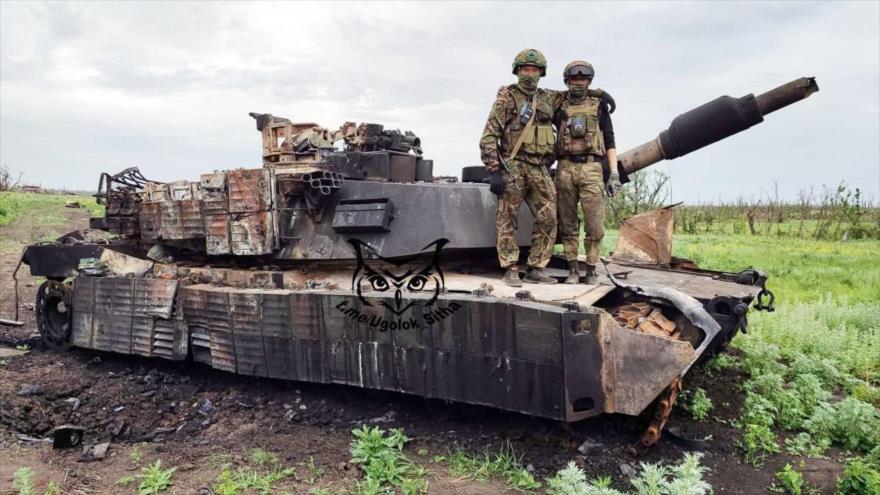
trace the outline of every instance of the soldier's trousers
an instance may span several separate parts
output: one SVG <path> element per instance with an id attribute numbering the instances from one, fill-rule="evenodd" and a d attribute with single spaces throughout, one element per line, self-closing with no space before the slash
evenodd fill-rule
<path id="1" fill-rule="evenodd" d="M 587 264 L 596 265 L 599 260 L 599 254 L 604 233 L 604 189 L 602 165 L 598 162 L 578 163 L 559 159 L 556 175 L 556 187 L 558 198 L 558 228 L 564 250 L 563 255 L 568 261 L 576 260 L 578 253 L 578 241 L 580 229 L 580 221 L 578 215 L 578 202 L 583 210 L 585 235 L 584 244 Z"/>
<path id="2" fill-rule="evenodd" d="M 543 268 L 548 264 L 557 232 L 557 198 L 553 182 L 545 166 L 533 165 L 512 160 L 509 164 L 510 173 L 504 173 L 505 193 L 499 198 L 496 216 L 497 246 L 499 261 L 502 268 L 509 268 L 517 263 L 519 256 L 519 249 L 517 241 L 518 213 L 521 204 L 525 201 L 534 218 L 530 252 L 527 264 L 532 267 Z"/>

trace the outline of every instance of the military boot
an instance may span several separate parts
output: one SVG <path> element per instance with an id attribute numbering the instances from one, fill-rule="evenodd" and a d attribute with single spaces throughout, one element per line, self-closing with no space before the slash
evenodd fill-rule
<path id="1" fill-rule="evenodd" d="M 589 285 L 593 285 L 597 283 L 598 277 L 596 271 L 596 266 L 588 264 L 586 266 L 586 272 L 585 283 Z"/>
<path id="2" fill-rule="evenodd" d="M 529 267 L 529 268 L 524 278 L 525 282 L 531 283 L 548 284 L 556 284 L 557 280 L 553 278 L 546 275 L 541 268 L 537 268 Z"/>
<path id="3" fill-rule="evenodd" d="M 519 272 L 515 270 L 509 269 L 504 273 L 503 281 L 507 286 L 514 287 L 522 287 L 523 283 L 519 276 Z"/>
<path id="4" fill-rule="evenodd" d="M 574 261 L 569 261 L 569 268 L 570 272 L 564 282 L 566 284 L 578 284 L 580 276 L 578 264 L 576 260 L 572 260 Z"/>

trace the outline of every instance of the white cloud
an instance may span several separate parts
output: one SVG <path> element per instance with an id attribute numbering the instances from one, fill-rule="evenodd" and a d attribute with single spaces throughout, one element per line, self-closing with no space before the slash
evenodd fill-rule
<path id="1" fill-rule="evenodd" d="M 0 160 L 24 171 L 28 180 L 46 185 L 93 188 L 99 172 L 135 165 L 156 179 L 194 178 L 210 169 L 259 166 L 259 136 L 247 112 L 267 112 L 333 127 L 346 120 L 373 121 L 418 133 L 438 173 L 449 174 L 479 162 L 477 142 L 496 87 L 513 81 L 509 65 L 515 53 L 526 46 L 542 49 L 551 63 L 544 86 L 561 88 L 561 69 L 569 59 L 587 58 L 597 67 L 596 84 L 611 91 L 619 103 L 614 122 L 621 151 L 653 137 L 678 114 L 722 94 L 760 93 L 799 76 L 815 75 L 822 90 L 808 100 L 774 114 L 752 130 L 669 163 L 675 199 L 693 201 L 758 195 L 777 179 L 783 196 L 793 197 L 801 187 L 846 181 L 880 198 L 880 5 L 876 3 L 713 2 L 697 3 L 283 3 L 4 3 L 0 4 Z"/>

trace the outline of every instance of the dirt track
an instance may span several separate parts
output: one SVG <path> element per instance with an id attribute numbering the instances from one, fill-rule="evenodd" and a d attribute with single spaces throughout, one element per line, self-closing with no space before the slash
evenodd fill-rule
<path id="1" fill-rule="evenodd" d="M 0 347 L 26 343 L 34 349 L 26 356 L 10 358 L 0 370 L 0 494 L 11 489 L 12 474 L 19 466 L 30 466 L 40 479 L 58 481 L 66 493 L 134 493 L 113 483 L 156 459 L 179 468 L 170 493 L 195 493 L 215 478 L 224 462 L 241 460 L 248 449 L 258 447 L 278 453 L 284 463 L 303 473 L 310 458 L 326 472 L 315 484 L 332 488 L 351 486 L 360 474 L 349 461 L 350 430 L 364 423 L 401 428 L 413 439 L 406 452 L 432 472 L 430 493 L 499 493 L 504 483 L 463 481 L 452 476 L 444 465 L 432 462 L 432 457 L 458 445 L 473 453 L 495 452 L 508 442 L 540 479 L 551 474 L 574 458 L 591 476 L 612 475 L 622 489 L 629 487 L 620 466 L 639 464 L 625 453 L 647 422 L 645 418 L 605 417 L 570 425 L 479 407 L 448 404 L 392 393 L 237 376 L 189 363 L 177 363 L 81 350 L 58 354 L 41 348 L 30 308 L 37 286 L 23 266 L 20 281 L 23 328 L 0 327 Z M 734 370 L 709 376 L 704 369 L 695 369 L 684 388 L 703 386 L 716 406 L 711 420 L 695 424 L 684 411 L 676 408 L 668 425 L 689 438 L 710 438 L 699 444 L 684 444 L 668 436 L 641 461 L 677 461 L 685 451 L 701 449 L 716 493 L 764 493 L 775 472 L 796 459 L 777 455 L 762 470 L 743 464 L 736 445 L 741 433 L 729 424 L 739 415 L 741 378 Z M 86 442 L 111 441 L 110 457 L 96 463 L 79 463 L 79 451 L 52 450 L 51 445 L 34 439 L 46 438 L 52 428 L 68 422 L 86 427 Z M 809 482 L 829 492 L 840 470 L 839 462 L 807 459 L 803 471 Z M 10 318 L 13 311 L 10 275 L 18 259 L 18 252 L 2 252 L 0 258 L 0 315 Z M 23 216 L 0 228 L 0 239 L 28 240 L 43 233 L 33 219 Z M 86 211 L 68 209 L 69 230 L 87 226 Z M 305 494 L 312 486 L 300 475 L 286 490 Z M 589 445 L 584 454 L 577 450 L 585 442 Z"/>

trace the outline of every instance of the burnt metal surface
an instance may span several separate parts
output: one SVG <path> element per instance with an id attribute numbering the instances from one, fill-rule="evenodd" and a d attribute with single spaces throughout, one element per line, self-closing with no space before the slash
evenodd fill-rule
<path id="1" fill-rule="evenodd" d="M 699 343 L 693 345 L 693 354 L 686 358 L 679 355 L 675 359 L 685 359 L 686 364 L 680 373 L 681 377 L 689 370 L 711 345 L 717 345 L 716 337 L 722 332 L 722 327 L 706 310 L 701 302 L 690 295 L 668 287 L 659 287 L 628 285 L 623 285 L 610 271 L 607 276 L 617 286 L 636 296 L 644 297 L 662 304 L 666 303 L 672 305 L 694 326 L 703 332 L 705 336 L 701 338 Z M 657 357 L 644 356 L 649 361 L 656 361 L 667 358 L 670 356 Z"/>
<path id="2" fill-rule="evenodd" d="M 442 295 L 433 306 L 414 306 L 398 316 L 379 306 L 365 306 L 356 294 L 346 290 L 296 290 L 241 288 L 202 284 L 179 286 L 176 280 L 117 277 L 77 277 L 73 291 L 72 343 L 78 347 L 180 360 L 190 348 L 194 359 L 218 369 L 248 375 L 375 388 L 488 406 L 555 419 L 574 421 L 606 412 L 638 414 L 694 359 L 697 352 L 687 340 L 652 335 L 618 326 L 609 314 L 598 308 L 553 305 L 537 301 L 454 294 Z M 656 300 L 671 307 L 684 306 L 655 295 Z"/>
<path id="3" fill-rule="evenodd" d="M 95 244 L 63 245 L 59 243 L 32 244 L 25 248 L 22 257 L 22 261 L 29 266 L 31 275 L 36 276 L 41 276 L 51 279 L 62 279 L 75 274 L 81 259 L 86 258 L 99 258 L 104 250 L 104 246 Z"/>
<path id="4" fill-rule="evenodd" d="M 637 214 L 625 219 L 620 226 L 618 240 L 611 258 L 626 261 L 633 261 L 644 262 L 657 265 L 668 265 L 671 261 L 671 256 L 674 216 L 675 216 L 672 206 Z"/>
<path id="5" fill-rule="evenodd" d="M 89 224 L 94 228 L 102 228 L 125 235 L 136 237 L 140 234 L 137 216 L 141 199 L 139 193 L 148 182 L 137 167 L 130 167 L 116 174 L 102 173 L 99 180 L 98 190 L 95 196 L 98 203 L 105 206 L 105 218 L 100 222 L 94 220 Z"/>
<path id="6" fill-rule="evenodd" d="M 611 273 L 627 273 L 626 277 L 622 282 L 642 286 L 668 287 L 689 295 L 701 301 L 707 302 L 720 295 L 724 295 L 749 302 L 753 300 L 761 290 L 760 286 L 740 284 L 719 278 L 720 272 L 696 273 L 684 270 L 666 269 L 656 265 L 618 261 L 613 259 L 606 265 Z M 608 278 L 604 274 L 599 278 Z"/>
<path id="7" fill-rule="evenodd" d="M 425 322 L 431 313 L 412 309 L 398 317 L 387 311 L 377 312 L 365 306 L 349 291 L 303 291 L 237 289 L 195 284 L 181 289 L 183 315 L 193 334 L 199 336 L 200 360 L 220 369 L 250 375 L 348 385 L 396 391 L 501 408 L 541 416 L 565 419 L 560 308 L 543 305 L 516 305 L 500 299 L 467 297 L 441 298 L 436 304 L 441 307 L 459 306 L 454 312 L 433 325 L 382 332 L 381 322 Z"/>
<path id="8" fill-rule="evenodd" d="M 161 357 L 174 360 L 185 359 L 187 352 L 187 343 L 185 326 L 180 318 L 174 316 L 173 309 L 178 280 L 107 277 L 80 277 L 75 278 L 72 300 L 74 309 L 72 323 L 71 341 L 75 346 L 122 353 Z"/>

